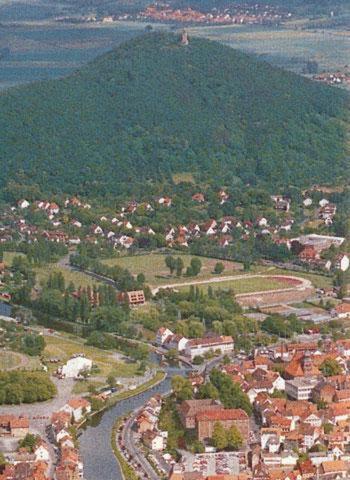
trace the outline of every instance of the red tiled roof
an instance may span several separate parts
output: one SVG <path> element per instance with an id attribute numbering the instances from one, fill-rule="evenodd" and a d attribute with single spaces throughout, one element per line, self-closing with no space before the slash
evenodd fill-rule
<path id="1" fill-rule="evenodd" d="M 214 421 L 237 420 L 248 420 L 249 417 L 245 411 L 241 409 L 223 409 L 219 410 L 214 410 L 206 411 L 199 413 L 196 417 L 198 421 Z"/>

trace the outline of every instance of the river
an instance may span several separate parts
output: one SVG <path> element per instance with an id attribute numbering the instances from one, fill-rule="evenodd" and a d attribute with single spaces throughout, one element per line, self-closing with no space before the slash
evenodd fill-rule
<path id="1" fill-rule="evenodd" d="M 170 380 L 172 375 L 179 374 L 184 374 L 184 369 L 169 368 L 167 378 L 162 382 L 156 386 L 145 392 L 125 400 L 119 402 L 111 408 L 92 418 L 90 422 L 85 428 L 79 438 L 80 451 L 82 460 L 84 465 L 84 480 L 122 480 L 120 468 L 111 448 L 111 430 L 116 418 L 124 415 L 129 412 L 133 411 L 140 407 L 152 396 L 157 393 L 164 393 L 170 390 Z"/>

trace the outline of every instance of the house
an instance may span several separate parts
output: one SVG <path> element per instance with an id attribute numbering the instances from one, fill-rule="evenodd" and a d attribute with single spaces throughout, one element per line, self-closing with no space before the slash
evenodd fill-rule
<path id="1" fill-rule="evenodd" d="M 142 434 L 148 431 L 152 431 L 154 428 L 155 424 L 153 420 L 151 420 L 149 416 L 144 413 L 142 413 L 137 417 L 136 422 L 137 428 L 137 432 Z"/>
<path id="2" fill-rule="evenodd" d="M 133 291 L 123 292 L 119 294 L 118 298 L 121 302 L 125 302 L 126 303 L 130 306 L 135 306 L 144 305 L 146 301 L 145 298 L 144 291 L 142 290 L 136 290 L 138 291 Z"/>
<path id="3" fill-rule="evenodd" d="M 197 438 L 201 441 L 212 438 L 214 427 L 217 422 L 221 423 L 225 429 L 229 429 L 234 424 L 241 433 L 244 443 L 248 440 L 250 428 L 250 421 L 246 412 L 241 409 L 221 409 L 215 410 L 211 410 L 203 411 L 196 415 L 196 424 Z"/>
<path id="4" fill-rule="evenodd" d="M 154 431 L 147 431 L 143 434 L 142 438 L 143 442 L 146 446 L 152 450 L 157 451 L 163 451 L 166 445 L 166 440 L 163 436 L 158 433 Z"/>
<path id="5" fill-rule="evenodd" d="M 166 196 L 162 197 L 161 196 L 158 200 L 158 204 L 166 207 L 170 207 L 172 204 L 172 199 L 170 197 Z"/>
<path id="6" fill-rule="evenodd" d="M 266 227 L 268 226 L 268 222 L 267 218 L 263 217 L 257 217 L 256 222 L 256 224 L 260 227 Z"/>
<path id="7" fill-rule="evenodd" d="M 17 204 L 20 209 L 25 209 L 29 207 L 30 205 L 30 203 L 25 199 L 21 199 L 23 200 L 19 200 Z"/>
<path id="8" fill-rule="evenodd" d="M 70 414 L 74 419 L 75 422 L 79 422 L 84 416 L 86 414 L 90 413 L 91 411 L 91 405 L 89 401 L 81 397 L 76 397 L 78 398 L 73 398 L 68 401 L 66 405 L 63 406 L 61 410 L 66 412 Z"/>
<path id="9" fill-rule="evenodd" d="M 218 192 L 218 196 L 220 203 L 220 205 L 222 205 L 228 201 L 230 197 L 225 190 L 224 191 L 223 189 Z"/>
<path id="10" fill-rule="evenodd" d="M 222 404 L 218 401 L 211 399 L 201 399 L 197 400 L 186 400 L 182 402 L 178 409 L 179 414 L 181 421 L 183 425 L 186 429 L 194 429 L 196 426 L 196 416 L 200 413 L 204 411 L 219 410 L 223 409 Z"/>
<path id="11" fill-rule="evenodd" d="M 199 192 L 200 193 L 194 193 L 196 194 L 192 195 L 192 200 L 199 203 L 203 203 L 205 200 L 204 194 Z"/>
<path id="12" fill-rule="evenodd" d="M 350 265 L 350 260 L 348 255 L 343 253 L 340 254 L 335 257 L 334 268 L 340 270 L 344 272 L 348 270 Z"/>
<path id="13" fill-rule="evenodd" d="M 321 479 L 331 479 L 336 478 L 338 479 L 342 478 L 346 478 L 348 474 L 349 468 L 348 464 L 342 460 L 335 460 L 322 463 L 319 472 L 319 474 Z"/>
<path id="14" fill-rule="evenodd" d="M 184 336 L 175 334 L 169 337 L 168 338 L 164 346 L 167 348 L 171 349 L 175 349 L 179 352 L 184 351 L 189 340 L 185 337 Z"/>
<path id="15" fill-rule="evenodd" d="M 29 431 L 29 418 L 26 416 L 4 415 L 0 415 L 0 436 L 11 436 L 17 438 L 24 438 Z"/>
<path id="16" fill-rule="evenodd" d="M 61 368 L 59 372 L 63 377 L 68 378 L 77 378 L 82 371 L 86 370 L 90 371 L 92 367 L 92 360 L 81 356 L 77 356 L 77 357 L 69 359 L 66 364 Z"/>
<path id="17" fill-rule="evenodd" d="M 54 215 L 58 214 L 60 210 L 59 206 L 54 202 L 53 202 L 51 203 L 50 203 L 47 209 L 49 214 Z"/>
<path id="18" fill-rule="evenodd" d="M 97 235 L 103 235 L 103 229 L 99 226 L 93 225 L 91 228 L 91 233 Z"/>
<path id="19" fill-rule="evenodd" d="M 299 377 L 291 380 L 287 380 L 285 383 L 285 390 L 288 396 L 289 397 L 296 400 L 308 400 L 312 398 L 312 392 L 318 382 L 317 378 L 309 377 Z"/>
<path id="20" fill-rule="evenodd" d="M 217 337 L 200 338 L 189 340 L 187 343 L 185 350 L 185 355 L 189 357 L 192 361 L 196 356 L 202 356 L 209 352 L 220 351 L 221 354 L 232 352 L 234 349 L 234 342 L 232 336 L 219 336 Z"/>
<path id="21" fill-rule="evenodd" d="M 319 205 L 320 207 L 324 207 L 329 204 L 329 201 L 326 199 L 324 198 L 319 201 Z"/>
<path id="22" fill-rule="evenodd" d="M 156 337 L 156 344 L 159 345 L 163 345 L 169 337 L 173 336 L 174 335 L 172 331 L 169 329 L 164 327 L 160 327 L 157 332 Z"/>
<path id="23" fill-rule="evenodd" d="M 39 442 L 35 447 L 33 452 L 37 461 L 41 461 L 48 462 L 50 461 L 50 453 L 48 447 L 45 442 L 41 441 L 39 441 Z"/>
<path id="24" fill-rule="evenodd" d="M 305 353 L 296 353 L 289 364 L 285 367 L 285 375 L 284 375 L 286 379 L 294 379 L 298 377 L 313 377 L 319 375 L 319 370 L 314 364 L 313 359 L 310 352 L 306 350 Z"/>
<path id="25" fill-rule="evenodd" d="M 342 304 L 338 304 L 334 309 L 334 312 L 337 317 L 340 318 L 350 318 L 350 303 L 340 303 Z"/>
<path id="26" fill-rule="evenodd" d="M 290 203 L 291 203 L 290 199 L 284 196 L 278 195 L 274 195 L 276 196 L 271 196 L 271 198 L 274 203 L 274 205 L 276 210 L 288 212 L 290 209 Z"/>
<path id="27" fill-rule="evenodd" d="M 119 239 L 119 244 L 125 248 L 128 249 L 132 246 L 134 242 L 134 238 L 124 235 L 122 235 Z"/>
<path id="28" fill-rule="evenodd" d="M 309 207 L 311 206 L 313 202 L 312 198 L 308 197 L 303 200 L 303 204 L 305 207 Z"/>
<path id="29" fill-rule="evenodd" d="M 202 231 L 207 235 L 215 235 L 216 233 L 216 229 L 217 223 L 215 219 L 211 219 L 202 226 Z"/>

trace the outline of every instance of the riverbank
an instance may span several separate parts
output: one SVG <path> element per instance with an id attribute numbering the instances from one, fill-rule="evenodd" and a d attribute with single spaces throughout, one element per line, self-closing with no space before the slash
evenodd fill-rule
<path id="1" fill-rule="evenodd" d="M 83 419 L 82 422 L 77 425 L 77 429 L 80 430 L 90 419 L 99 414 L 101 414 L 108 409 L 112 407 L 119 402 L 142 393 L 143 393 L 149 389 L 156 386 L 160 383 L 166 378 L 167 374 L 166 372 L 158 370 L 156 374 L 149 380 L 133 390 L 127 390 L 113 396 L 108 399 L 101 409 L 97 410 L 93 412 L 88 416 Z"/>
<path id="2" fill-rule="evenodd" d="M 132 467 L 127 463 L 119 449 L 117 439 L 118 431 L 123 422 L 125 417 L 120 417 L 116 419 L 116 420 L 112 428 L 111 437 L 111 444 L 113 452 L 120 466 L 122 476 L 123 480 L 138 480 L 138 476 Z"/>

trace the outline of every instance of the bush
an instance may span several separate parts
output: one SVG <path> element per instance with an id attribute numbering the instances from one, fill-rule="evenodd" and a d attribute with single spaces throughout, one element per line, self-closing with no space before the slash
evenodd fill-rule
<path id="1" fill-rule="evenodd" d="M 0 372 L 0 379 L 0 403 L 7 404 L 33 403 L 39 401 L 45 401 L 54 397 L 57 392 L 55 385 L 52 382 L 47 374 L 42 372 L 30 372 L 14 371 L 12 372 Z"/>

